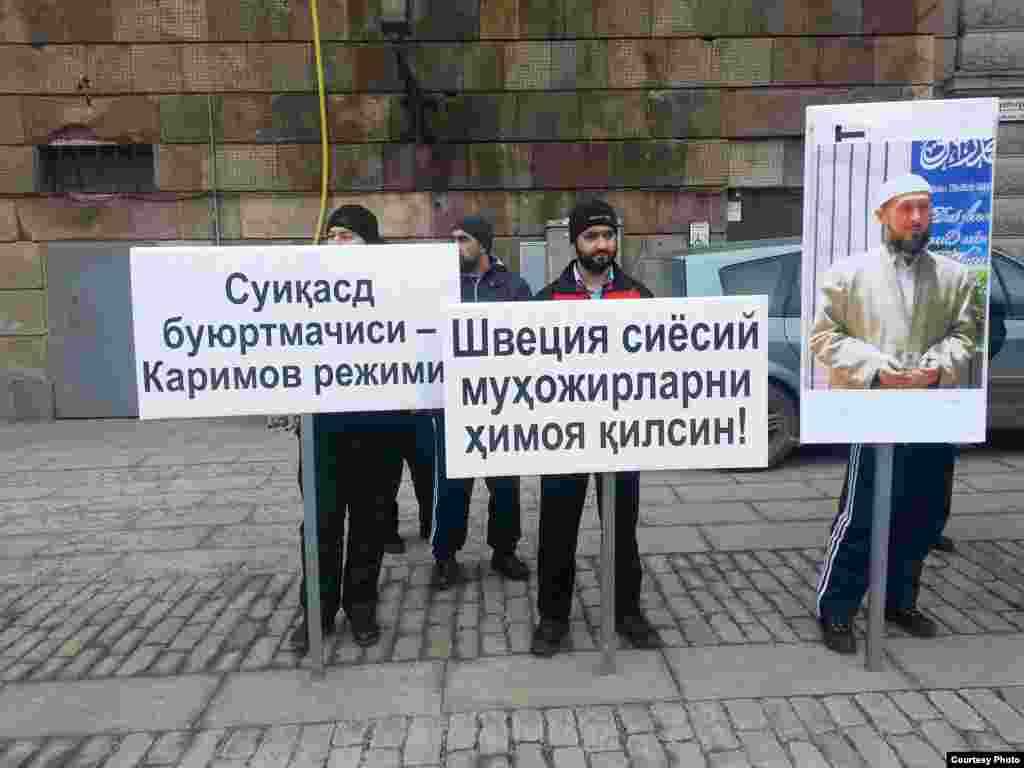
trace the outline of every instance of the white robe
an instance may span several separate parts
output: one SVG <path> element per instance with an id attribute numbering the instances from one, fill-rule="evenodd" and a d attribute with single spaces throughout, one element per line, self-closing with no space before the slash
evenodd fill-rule
<path id="1" fill-rule="evenodd" d="M 972 304 L 974 277 L 958 262 L 928 251 L 920 253 L 914 263 L 914 295 L 909 313 L 895 265 L 896 256 L 884 245 L 833 265 L 824 276 L 820 291 L 817 313 L 809 338 L 810 351 L 828 371 L 830 387 L 834 389 L 871 388 L 879 371 L 896 372 L 904 369 L 903 361 L 908 358 L 914 366 L 940 369 L 939 386 L 945 388 L 966 387 L 969 383 L 970 362 L 976 350 L 978 324 Z"/>

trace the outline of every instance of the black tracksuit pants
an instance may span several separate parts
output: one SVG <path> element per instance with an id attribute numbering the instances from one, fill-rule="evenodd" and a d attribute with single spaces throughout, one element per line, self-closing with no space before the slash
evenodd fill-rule
<path id="1" fill-rule="evenodd" d="M 538 566 L 538 612 L 541 618 L 562 622 L 569 622 L 574 589 L 577 542 L 582 512 L 590 476 L 586 474 L 541 476 Z M 639 508 L 639 474 L 635 472 L 616 472 L 615 547 L 615 610 L 617 623 L 625 616 L 639 614 L 642 579 L 642 568 L 636 536 Z M 604 508 L 599 484 L 597 490 L 599 518 Z"/>
<path id="2" fill-rule="evenodd" d="M 333 618 L 341 607 L 348 614 L 353 605 L 377 603 L 378 585 L 383 555 L 381 544 L 389 529 L 393 490 L 401 476 L 401 457 L 396 447 L 395 428 L 385 419 L 375 419 L 373 414 L 321 414 L 313 417 L 315 453 L 320 586 L 322 617 L 326 620 Z M 304 525 L 300 525 L 300 550 L 302 558 L 302 582 L 299 600 L 306 611 L 306 562 L 303 541 Z M 301 492 L 302 454 L 300 442 L 299 486 Z M 350 524 L 346 543 L 345 532 L 346 515 Z"/>
<path id="3" fill-rule="evenodd" d="M 439 437 L 437 433 L 436 418 L 434 412 L 420 412 L 401 417 L 396 424 L 396 444 L 401 457 L 409 467 L 418 507 L 420 527 L 422 531 L 430 531 L 437 499 L 435 489 L 438 484 L 437 441 Z M 399 507 L 396 499 L 392 506 L 392 519 L 393 535 L 398 535 Z M 397 495 L 401 481 L 400 473 L 394 490 Z"/>
<path id="4" fill-rule="evenodd" d="M 939 540 L 946 518 L 946 478 L 955 460 L 955 447 L 947 444 L 903 444 L 894 447 L 892 512 L 887 583 L 887 608 L 906 609 L 914 606 L 921 566 L 931 547 Z M 847 470 L 837 515 L 832 526 L 817 592 L 817 616 L 825 620 L 849 621 L 860 606 L 868 587 L 877 449 L 873 446 L 856 444 L 851 446 Z"/>

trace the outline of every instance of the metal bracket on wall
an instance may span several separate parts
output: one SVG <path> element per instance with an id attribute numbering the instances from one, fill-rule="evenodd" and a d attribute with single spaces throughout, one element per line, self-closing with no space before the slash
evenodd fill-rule
<path id="1" fill-rule="evenodd" d="M 428 113 L 436 113 L 441 107 L 440 100 L 425 93 L 416 78 L 408 62 L 408 52 L 405 46 L 400 43 L 394 47 L 399 74 L 403 81 L 405 89 L 405 95 L 401 102 L 409 117 L 410 130 L 401 137 L 406 141 L 410 140 L 418 144 L 434 144 L 438 139 L 428 124 Z"/>

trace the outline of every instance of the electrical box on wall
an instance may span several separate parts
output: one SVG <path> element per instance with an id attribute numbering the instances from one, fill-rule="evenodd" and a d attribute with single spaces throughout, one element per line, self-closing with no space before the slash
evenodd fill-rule
<path id="1" fill-rule="evenodd" d="M 734 223 L 742 222 L 743 218 L 742 194 L 738 191 L 730 191 L 728 196 L 727 211 L 727 222 Z"/>
<path id="2" fill-rule="evenodd" d="M 768 189 L 743 189 L 737 205 L 741 207 L 737 217 L 733 218 L 733 192 L 729 194 L 729 215 L 727 219 L 727 238 L 730 242 L 799 236 L 802 230 L 802 189 Z"/>

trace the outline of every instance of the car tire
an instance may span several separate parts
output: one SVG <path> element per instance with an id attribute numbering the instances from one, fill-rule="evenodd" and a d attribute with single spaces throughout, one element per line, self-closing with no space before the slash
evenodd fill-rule
<path id="1" fill-rule="evenodd" d="M 769 381 L 768 386 L 769 455 L 768 466 L 775 467 L 784 462 L 791 454 L 799 443 L 798 405 L 796 400 L 787 388 L 773 381 Z"/>

